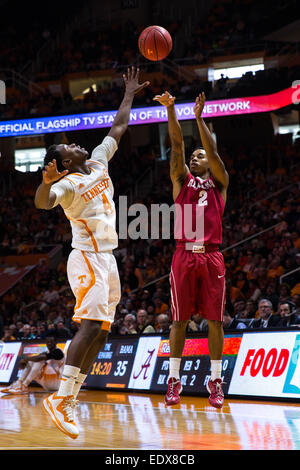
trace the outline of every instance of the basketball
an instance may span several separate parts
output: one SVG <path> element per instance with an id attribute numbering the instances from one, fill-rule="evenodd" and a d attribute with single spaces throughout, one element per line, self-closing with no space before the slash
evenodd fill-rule
<path id="1" fill-rule="evenodd" d="M 160 26 L 149 26 L 143 30 L 139 37 L 138 43 L 140 52 L 143 56 L 149 60 L 154 61 L 158 61 L 162 60 L 168 56 L 172 49 L 172 38 L 169 32 L 164 28 Z"/>

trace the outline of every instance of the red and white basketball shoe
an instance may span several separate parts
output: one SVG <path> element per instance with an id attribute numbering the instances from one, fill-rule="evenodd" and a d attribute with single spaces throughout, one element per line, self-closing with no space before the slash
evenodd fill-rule
<path id="1" fill-rule="evenodd" d="M 224 394 L 222 390 L 222 379 L 216 379 L 213 381 L 210 379 L 207 384 L 207 389 L 210 394 L 209 399 L 209 401 L 210 405 L 216 408 L 222 408 L 222 407 L 224 403 Z"/>
<path id="2" fill-rule="evenodd" d="M 179 396 L 182 390 L 182 386 L 180 380 L 173 377 L 168 378 L 168 390 L 166 395 L 165 396 L 165 404 L 168 406 L 176 405 L 180 402 L 180 398 Z"/>

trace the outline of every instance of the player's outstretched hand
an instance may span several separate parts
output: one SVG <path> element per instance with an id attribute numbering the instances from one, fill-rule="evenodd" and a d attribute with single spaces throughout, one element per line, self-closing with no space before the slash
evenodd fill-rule
<path id="1" fill-rule="evenodd" d="M 160 104 L 165 106 L 168 107 L 174 104 L 176 98 L 171 95 L 168 91 L 166 91 L 161 95 L 156 95 L 153 99 L 154 101 L 158 101 Z"/>
<path id="2" fill-rule="evenodd" d="M 205 93 L 203 92 L 199 94 L 199 95 L 196 99 L 194 107 L 194 111 L 196 119 L 198 119 L 201 117 L 203 110 L 205 102 Z"/>
<path id="3" fill-rule="evenodd" d="M 43 180 L 45 184 L 49 184 L 53 183 L 58 180 L 64 176 L 68 173 L 68 169 L 61 172 L 58 172 L 55 159 L 53 159 L 51 163 L 50 161 L 49 164 L 45 166 L 45 168 L 43 171 Z"/>
<path id="4" fill-rule="evenodd" d="M 141 84 L 139 84 L 139 69 L 138 67 L 135 71 L 135 68 L 133 65 L 130 69 L 128 66 L 127 74 L 123 74 L 123 77 L 125 85 L 126 92 L 136 94 L 149 85 L 150 83 L 151 82 L 147 81 Z"/>

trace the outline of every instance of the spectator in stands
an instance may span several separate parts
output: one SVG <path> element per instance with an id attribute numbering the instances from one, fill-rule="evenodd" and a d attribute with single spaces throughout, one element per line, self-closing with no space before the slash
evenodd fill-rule
<path id="1" fill-rule="evenodd" d="M 233 307 L 233 314 L 234 318 L 238 319 L 242 317 L 244 317 L 245 308 L 246 304 L 245 300 L 238 300 L 234 302 Z"/>
<path id="2" fill-rule="evenodd" d="M 252 328 L 267 328 L 276 324 L 276 319 L 274 322 L 273 308 L 272 303 L 267 299 L 261 299 L 258 304 L 258 318 L 253 320 L 249 326 Z"/>
<path id="3" fill-rule="evenodd" d="M 16 337 L 14 337 L 10 328 L 10 327 L 6 326 L 8 327 L 4 327 L 4 333 L 1 339 L 1 341 L 5 342 L 16 341 Z"/>
<path id="4" fill-rule="evenodd" d="M 155 312 L 154 310 L 155 315 L 159 315 L 168 311 L 169 307 L 168 305 L 161 300 L 161 298 L 157 297 L 154 300 L 155 308 Z"/>
<path id="5" fill-rule="evenodd" d="M 48 324 L 47 327 L 46 337 L 52 336 L 50 337 L 56 337 L 56 332 L 57 328 L 55 324 L 55 323 L 52 322 Z"/>
<path id="6" fill-rule="evenodd" d="M 49 304 L 54 304 L 59 301 L 60 298 L 57 290 L 55 281 L 51 281 L 49 287 L 49 289 L 45 291 L 42 299 Z"/>
<path id="7" fill-rule="evenodd" d="M 29 324 L 25 324 L 23 328 L 23 331 L 21 337 L 20 335 L 20 339 L 21 341 L 34 339 L 34 336 L 31 331 L 31 326 Z"/>
<path id="8" fill-rule="evenodd" d="M 266 288 L 264 297 L 270 301 L 274 307 L 274 310 L 277 311 L 278 304 L 279 300 L 279 295 L 277 294 L 276 287 L 276 280 L 275 282 L 271 281 L 272 282 L 269 282 Z"/>
<path id="9" fill-rule="evenodd" d="M 192 321 L 197 325 L 199 333 L 200 332 L 208 332 L 208 323 L 206 319 L 202 317 L 199 313 L 192 315 Z"/>
<path id="10" fill-rule="evenodd" d="M 32 325 L 31 325 L 30 329 L 31 335 L 31 339 L 36 339 L 37 335 L 37 328 L 34 324 Z"/>
<path id="11" fill-rule="evenodd" d="M 279 309 L 278 313 L 274 316 L 273 321 L 274 319 L 274 327 L 289 327 L 292 325 L 296 325 L 300 324 L 300 317 L 296 314 L 294 313 L 294 309 L 295 305 L 288 301 L 283 301 L 279 303 Z"/>
<path id="12" fill-rule="evenodd" d="M 18 330 L 16 325 L 12 323 L 12 324 L 9 325 L 9 328 L 12 336 L 15 337 L 16 341 L 17 340 L 19 336 L 18 334 Z"/>
<path id="13" fill-rule="evenodd" d="M 271 262 L 269 266 L 269 268 L 267 272 L 267 277 L 272 279 L 280 276 L 284 273 L 284 269 L 281 263 L 280 257 L 275 257 Z"/>
<path id="14" fill-rule="evenodd" d="M 256 301 L 260 298 L 262 293 L 260 288 L 256 279 L 250 279 L 249 282 L 249 287 L 247 293 L 247 298 L 252 299 L 250 300 Z"/>
<path id="15" fill-rule="evenodd" d="M 169 335 L 170 331 L 170 323 L 169 316 L 166 314 L 159 314 L 157 317 L 157 325 L 156 332 L 160 334 L 167 335 Z"/>
<path id="16" fill-rule="evenodd" d="M 128 313 L 125 317 L 124 319 L 123 326 L 125 328 L 126 334 L 137 334 L 136 325 L 136 317 L 132 313 Z"/>
<path id="17" fill-rule="evenodd" d="M 151 325 L 148 322 L 148 315 L 145 309 L 140 309 L 137 311 L 136 324 L 136 329 L 138 334 L 144 334 L 155 333 L 155 328 Z"/>
<path id="18" fill-rule="evenodd" d="M 37 326 L 37 330 L 36 339 L 42 339 L 46 338 L 47 329 L 45 324 L 41 322 L 39 322 Z"/>
<path id="19" fill-rule="evenodd" d="M 70 333 L 69 329 L 66 328 L 63 321 L 59 321 L 56 326 L 56 330 L 55 337 L 58 339 L 68 339 L 72 338 L 72 335 Z"/>
<path id="20" fill-rule="evenodd" d="M 154 313 L 148 313 L 147 311 L 147 324 L 152 326 L 156 332 L 155 327 L 155 317 Z"/>
<path id="21" fill-rule="evenodd" d="M 199 326 L 193 319 L 193 318 L 189 320 L 186 327 L 186 333 L 195 333 L 201 331 L 199 330 Z"/>
<path id="22" fill-rule="evenodd" d="M 279 303 L 280 303 L 284 301 L 291 301 L 291 290 L 289 284 L 285 283 L 281 283 L 279 289 Z"/>
<path id="23" fill-rule="evenodd" d="M 69 329 L 68 327 L 71 337 L 74 337 L 75 335 L 78 331 L 80 327 L 80 325 L 78 323 L 71 320 L 70 325 Z"/>
<path id="24" fill-rule="evenodd" d="M 244 295 L 239 288 L 235 286 L 230 278 L 226 278 L 226 295 L 229 302 L 233 305 L 234 302 L 240 300 L 245 300 L 245 296 Z"/>
<path id="25" fill-rule="evenodd" d="M 225 310 L 224 314 L 223 325 L 224 330 L 235 329 L 243 329 L 247 328 L 247 325 L 238 319 L 237 318 L 233 318 L 228 311 Z"/>
<path id="26" fill-rule="evenodd" d="M 257 305 L 256 301 L 255 301 L 250 298 L 246 303 L 245 310 L 240 314 L 240 318 L 248 319 L 255 318 L 257 309 Z"/>
<path id="27" fill-rule="evenodd" d="M 16 321 L 17 333 L 17 338 L 20 339 L 23 333 L 23 329 L 24 325 L 23 321 L 21 319 L 17 319 Z"/>

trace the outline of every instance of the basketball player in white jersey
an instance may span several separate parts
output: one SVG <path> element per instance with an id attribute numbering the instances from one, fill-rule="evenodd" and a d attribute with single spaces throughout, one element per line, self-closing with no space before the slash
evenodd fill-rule
<path id="1" fill-rule="evenodd" d="M 70 222 L 72 230 L 72 251 L 68 257 L 67 271 L 69 283 L 76 298 L 73 320 L 80 323 L 80 329 L 70 343 L 60 384 L 58 391 L 46 398 L 42 403 L 57 428 L 72 438 L 77 438 L 79 433 L 74 418 L 74 409 L 78 402 L 76 398 L 92 364 L 100 349 L 104 346 L 110 326 L 114 319 L 115 308 L 120 298 L 120 284 L 116 261 L 111 251 L 119 244 L 115 226 L 115 208 L 113 198 L 113 186 L 108 173 L 108 162 L 116 152 L 120 140 L 127 128 L 134 95 L 150 84 L 149 81 L 139 85 L 139 70 L 132 67 L 123 77 L 125 85 L 125 94 L 110 131 L 101 144 L 94 149 L 90 159 L 87 151 L 75 144 L 67 145 L 62 144 L 52 146 L 48 149 L 45 159 L 45 167 L 43 173 L 43 181 L 36 191 L 35 204 L 38 209 L 50 209 L 60 204 Z"/>

